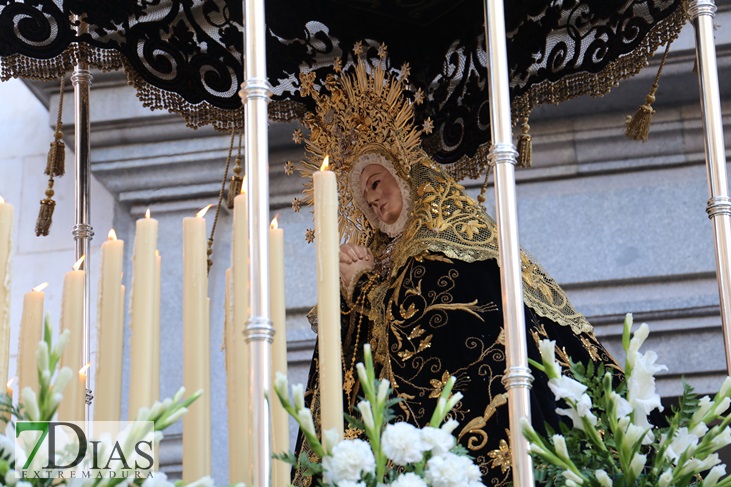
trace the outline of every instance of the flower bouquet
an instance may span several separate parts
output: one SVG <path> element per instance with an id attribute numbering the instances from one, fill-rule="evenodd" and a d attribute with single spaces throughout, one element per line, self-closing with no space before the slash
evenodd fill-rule
<path id="1" fill-rule="evenodd" d="M 523 421 L 523 432 L 529 443 L 529 449 L 535 461 L 536 479 L 549 485 L 571 486 L 686 486 L 721 487 L 731 486 L 731 477 L 726 476 L 726 467 L 721 462 L 717 451 L 731 442 L 731 415 L 727 412 L 731 401 L 731 377 L 727 378 L 714 398 L 697 396 L 685 382 L 683 394 L 670 414 L 663 416 L 660 398 L 656 393 L 654 374 L 667 368 L 656 363 L 657 355 L 651 351 L 642 354 L 639 350 L 649 333 L 649 327 L 643 323 L 631 337 L 632 317 L 629 313 L 625 320 L 622 341 L 626 356 L 624 380 L 620 381 L 610 370 L 602 365 L 570 363 L 570 376 L 564 375 L 555 357 L 555 342 L 544 340 L 540 345 L 542 363 L 531 363 L 549 377 L 549 386 L 558 400 L 562 400 L 568 407 L 556 411 L 572 420 L 573 428 L 561 424 L 561 432 L 554 432 L 547 424 L 548 438 L 539 435 L 527 421 Z"/>
<path id="2" fill-rule="evenodd" d="M 145 469 L 142 476 L 128 476 L 117 470 L 104 477 L 47 477 L 35 475 L 24 476 L 22 472 L 28 470 L 44 469 L 49 457 L 45 448 L 38 448 L 46 434 L 16 435 L 14 418 L 20 421 L 51 422 L 63 398 L 62 392 L 74 375 L 68 367 L 59 368 L 60 358 L 69 339 L 69 331 L 65 330 L 53 344 L 50 320 L 46 317 L 42 341 L 38 343 L 36 354 L 39 382 L 38 392 L 29 387 L 23 388 L 18 405 L 14 407 L 12 399 L 8 394 L 0 395 L 0 412 L 5 434 L 0 434 L 0 484 L 12 487 L 41 487 L 65 485 L 109 487 L 135 485 L 147 487 L 174 487 L 164 473 Z M 100 458 L 122 457 L 132 464 L 139 459 L 136 447 L 140 441 L 148 440 L 157 446 L 162 438 L 162 431 L 182 418 L 187 411 L 187 407 L 201 395 L 202 390 L 185 399 L 182 387 L 173 397 L 156 402 L 149 408 L 141 408 L 134 420 L 113 439 L 107 438 L 94 444 L 95 454 Z M 68 451 L 68 443 L 61 442 L 65 447 L 53 452 L 52 464 L 67 465 L 66 460 L 77 455 L 79 444 L 72 452 Z M 209 477 L 205 477 L 187 486 L 189 487 L 213 487 L 213 480 Z M 145 431 L 141 424 L 153 425 Z M 125 462 L 116 462 L 116 466 Z M 95 466 L 93 472 L 100 468 Z"/>
<path id="3" fill-rule="evenodd" d="M 364 432 L 367 439 L 341 439 L 335 429 L 323 431 L 323 442 L 318 439 L 311 411 L 305 407 L 303 384 L 292 385 L 293 401 L 289 400 L 287 378 L 279 373 L 275 382 L 275 391 L 284 408 L 298 423 L 306 441 L 322 462 L 316 463 L 302 455 L 298 458 L 291 453 L 275 455 L 278 459 L 305 470 L 307 474 L 321 477 L 316 485 L 344 487 L 374 487 L 378 486 L 407 487 L 482 487 L 480 470 L 467 455 L 466 450 L 457 444 L 452 432 L 459 425 L 454 419 L 444 420 L 461 397 L 461 393 L 450 394 L 456 380 L 452 376 L 444 387 L 428 426 L 421 429 L 404 422 L 388 423 L 395 418 L 392 407 L 401 400 L 389 397 L 392 392 L 389 380 L 376 380 L 370 346 L 364 345 L 364 363 L 357 363 L 357 373 L 365 396 L 357 405 L 361 419 L 345 415 L 352 427 Z"/>

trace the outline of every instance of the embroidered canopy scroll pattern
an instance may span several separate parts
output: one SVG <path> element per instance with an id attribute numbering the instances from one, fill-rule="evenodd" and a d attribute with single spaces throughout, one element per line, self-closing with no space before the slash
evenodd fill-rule
<path id="1" fill-rule="evenodd" d="M 414 89 L 421 88 L 426 100 L 416 114 L 418 124 L 430 116 L 436 129 L 421 142 L 435 161 L 452 165 L 450 172 L 458 178 L 477 175 L 486 164 L 489 122 L 482 0 L 416 0 L 408 2 L 374 2 L 370 0 L 266 0 L 267 36 L 267 73 L 274 92 L 269 116 L 278 121 L 300 118 L 310 106 L 300 92 L 299 73 L 314 72 L 314 88 L 322 88 L 335 60 L 345 68 L 354 62 L 353 48 L 358 41 L 366 39 L 364 55 L 375 60 L 382 42 L 389 46 L 390 70 L 400 71 L 404 65 Z M 143 103 L 154 109 L 166 109 L 182 114 L 189 126 L 197 127 L 209 124 L 224 130 L 243 124 L 241 101 L 237 92 L 243 80 L 243 9 L 241 0 L 149 0 L 102 2 L 95 0 L 0 0 L 0 78 L 21 77 L 50 80 L 70 71 L 81 55 L 94 67 L 105 70 L 124 69 Z M 541 103 L 557 103 L 582 94 L 603 94 L 618 81 L 637 73 L 651 53 L 678 34 L 686 19 L 684 0 L 573 0 L 560 2 L 538 1 L 504 2 L 512 102 L 516 120 Z M 89 27 L 76 34 L 79 15 Z"/>

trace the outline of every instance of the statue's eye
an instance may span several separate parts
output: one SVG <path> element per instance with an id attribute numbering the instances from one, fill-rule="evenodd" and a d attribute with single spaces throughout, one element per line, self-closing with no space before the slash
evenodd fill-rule
<path id="1" fill-rule="evenodd" d="M 372 190 L 375 190 L 380 182 L 380 180 L 377 180 L 372 183 Z"/>

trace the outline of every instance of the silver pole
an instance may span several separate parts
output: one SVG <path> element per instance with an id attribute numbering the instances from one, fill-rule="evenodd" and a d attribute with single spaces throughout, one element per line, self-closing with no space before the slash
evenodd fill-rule
<path id="1" fill-rule="evenodd" d="M 726 356 L 727 372 L 731 373 L 731 198 L 729 198 L 720 96 L 719 89 L 716 52 L 713 35 L 713 20 L 716 11 L 715 0 L 691 0 L 689 8 L 689 16 L 695 27 L 699 82 L 701 93 L 701 105 L 704 135 L 705 156 L 710 198 L 707 205 L 707 211 L 713 226 L 717 275 L 720 299 L 720 306 Z"/>
<path id="2" fill-rule="evenodd" d="M 245 155 L 249 215 L 248 224 L 250 239 L 249 255 L 250 271 L 250 316 L 245 333 L 250 352 L 250 362 L 249 366 L 252 408 L 253 458 L 253 485 L 259 487 L 270 486 L 271 462 L 270 413 L 265 397 L 270 388 L 271 348 L 274 332 L 270 314 L 270 292 L 268 239 L 269 227 L 268 129 L 268 102 L 272 92 L 266 76 L 266 66 L 264 0 L 244 0 L 245 36 L 245 79 L 240 93 L 245 104 L 245 130 L 246 134 Z"/>
<path id="3" fill-rule="evenodd" d="M 75 186 L 75 224 L 72 231 L 75 242 L 75 257 L 78 261 L 84 255 L 85 284 L 84 288 L 83 319 L 82 366 L 90 362 L 90 349 L 91 323 L 90 319 L 91 285 L 90 246 L 94 233 L 90 221 L 90 195 L 91 179 L 90 134 L 90 103 L 89 94 L 93 79 L 83 52 L 79 45 L 79 57 L 71 78 L 74 89 L 74 103 L 75 113 L 74 117 Z M 92 366 L 86 370 L 86 378 L 84 418 L 86 425 L 90 418 L 92 398 Z M 80 33 L 87 28 L 77 17 L 78 26 L 76 31 Z"/>
<path id="4" fill-rule="evenodd" d="M 498 231 L 499 253 L 506 346 L 506 372 L 503 382 L 508 392 L 513 479 L 514 485 L 521 487 L 534 485 L 532 462 L 528 452 L 528 443 L 521 433 L 520 418 L 530 419 L 530 405 L 529 392 L 533 378 L 528 367 L 518 231 L 515 179 L 515 166 L 517 162 L 517 152 L 512 142 L 511 117 L 503 0 L 485 0 L 485 23 L 487 50 L 488 82 L 492 144 L 490 156 L 495 169 L 496 218 Z"/>

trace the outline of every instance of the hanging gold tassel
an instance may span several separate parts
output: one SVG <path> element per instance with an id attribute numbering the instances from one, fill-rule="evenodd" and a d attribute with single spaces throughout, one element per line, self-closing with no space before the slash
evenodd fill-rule
<path id="1" fill-rule="evenodd" d="M 235 164 L 233 171 L 234 174 L 231 177 L 229 181 L 229 186 L 227 198 L 227 207 L 232 210 L 234 206 L 234 198 L 241 193 L 243 183 L 243 179 L 241 175 L 243 170 L 241 166 L 241 162 L 242 162 L 240 157 L 236 157 Z"/>
<path id="2" fill-rule="evenodd" d="M 65 77 L 61 76 L 59 103 L 57 113 L 56 125 L 54 135 L 54 141 L 50 143 L 50 149 L 48 155 L 46 168 L 44 172 L 47 176 L 58 177 L 65 175 L 65 145 L 62 139 L 63 135 L 62 128 L 62 119 L 63 101 L 65 82 Z"/>
<path id="3" fill-rule="evenodd" d="M 235 159 L 235 165 L 233 169 L 233 174 L 229 181 L 229 188 L 227 198 L 227 205 L 228 209 L 233 209 L 235 197 L 241 193 L 243 184 L 243 179 L 242 174 L 243 170 L 242 163 L 242 155 L 241 157 L 243 138 L 243 131 L 240 131 L 239 136 L 237 155 Z M 229 152 L 228 160 L 229 162 L 232 154 L 234 139 L 234 134 L 233 132 Z"/>
<path id="4" fill-rule="evenodd" d="M 55 193 L 53 189 L 54 181 L 52 177 L 49 180 L 48 187 L 45 192 L 46 198 L 40 201 L 40 207 L 35 229 L 36 236 L 48 236 L 56 203 L 53 199 Z"/>
<path id="5" fill-rule="evenodd" d="M 529 133 L 530 127 L 527 116 L 522 121 L 521 129 L 522 133 L 519 135 L 517 147 L 518 153 L 518 159 L 517 163 L 518 167 L 529 168 L 532 166 L 532 138 Z"/>
<path id="6" fill-rule="evenodd" d="M 659 80 L 669 52 L 669 45 L 668 43 L 655 79 L 650 91 L 645 99 L 645 103 L 639 107 L 636 113 L 632 116 L 626 116 L 625 127 L 625 135 L 631 139 L 646 142 L 648 139 L 652 117 L 655 111 L 652 105 L 655 101 L 655 95 L 659 84 Z"/>

